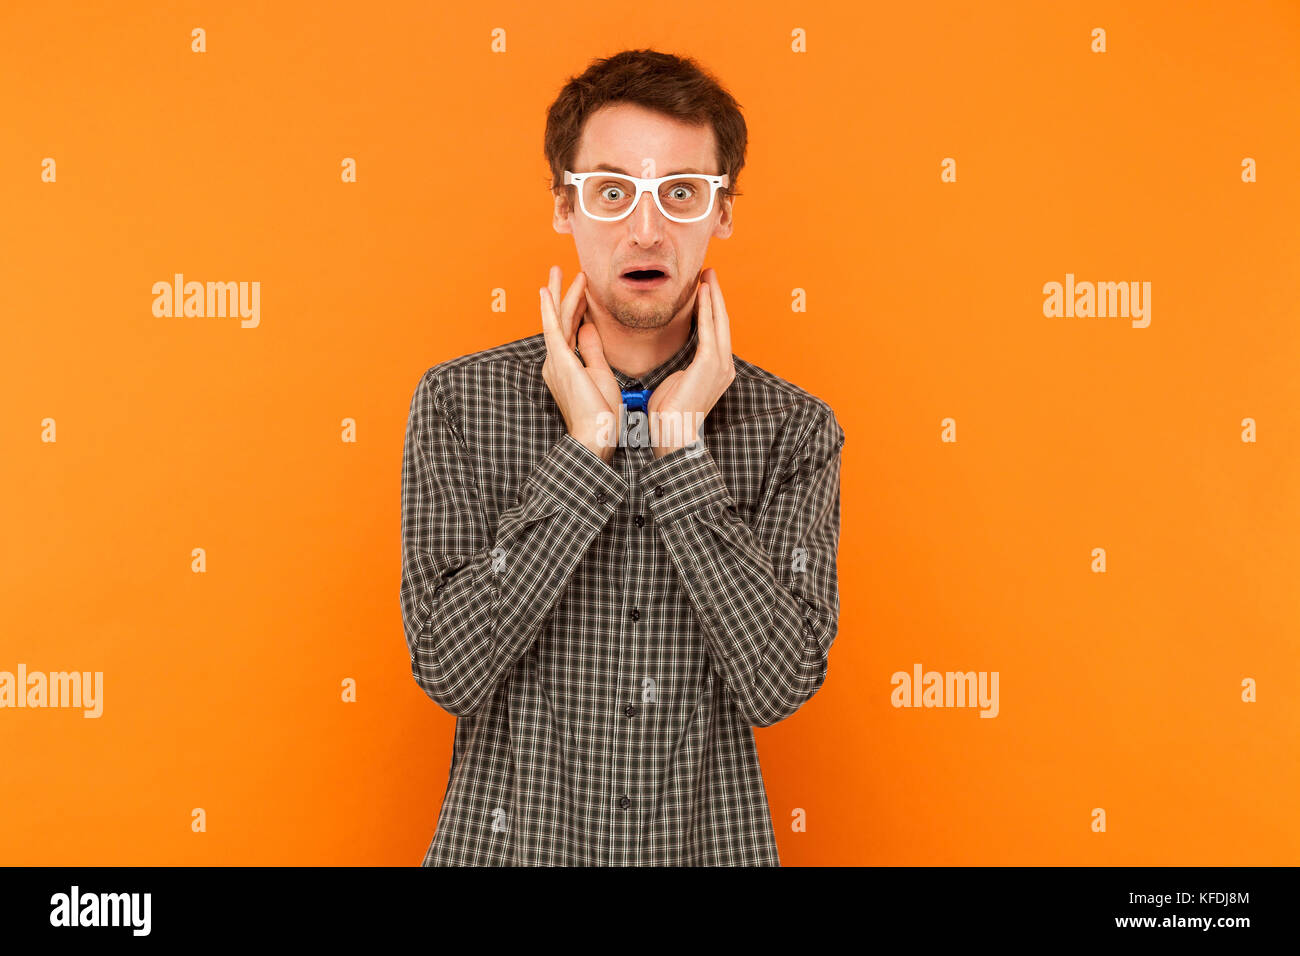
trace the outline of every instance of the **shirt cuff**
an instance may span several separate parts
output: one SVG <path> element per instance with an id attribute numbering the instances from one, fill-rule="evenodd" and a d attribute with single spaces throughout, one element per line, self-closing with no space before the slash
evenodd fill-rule
<path id="1" fill-rule="evenodd" d="M 528 483 L 560 504 L 564 508 L 581 516 L 588 522 L 598 526 L 603 525 L 627 495 L 626 483 L 623 477 L 597 455 L 566 432 L 534 469 Z"/>
<path id="2" fill-rule="evenodd" d="M 720 470 L 703 440 L 698 437 L 695 441 L 654 460 L 642 468 L 639 475 L 639 482 L 645 492 L 647 503 L 657 523 L 667 523 L 704 504 L 718 502 L 730 506 L 734 505 Z"/>

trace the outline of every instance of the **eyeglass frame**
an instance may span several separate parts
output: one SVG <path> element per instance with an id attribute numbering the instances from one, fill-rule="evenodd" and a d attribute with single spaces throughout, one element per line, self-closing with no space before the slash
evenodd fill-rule
<path id="1" fill-rule="evenodd" d="M 674 222 L 688 224 L 704 220 L 712 213 L 718 189 L 729 185 L 728 174 L 715 175 L 696 173 L 681 173 L 650 179 L 637 177 L 605 170 L 597 170 L 584 173 L 575 173 L 564 169 L 563 185 L 574 185 L 578 194 L 579 206 L 584 215 L 595 221 L 606 222 L 617 222 L 628 217 L 638 206 L 643 193 L 650 192 L 655 206 L 664 217 Z M 601 217 L 590 214 L 585 207 L 583 180 L 593 176 L 608 176 L 630 181 L 635 184 L 636 194 L 627 210 L 617 217 Z M 667 181 L 682 178 L 706 179 L 710 184 L 709 204 L 705 212 L 693 219 L 681 219 L 671 215 L 663 208 L 658 192 L 658 186 Z"/>

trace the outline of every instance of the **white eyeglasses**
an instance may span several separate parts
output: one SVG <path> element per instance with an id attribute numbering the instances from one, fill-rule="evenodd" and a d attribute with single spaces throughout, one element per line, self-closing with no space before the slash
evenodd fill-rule
<path id="1" fill-rule="evenodd" d="M 576 185 L 582 212 L 590 218 L 598 221 L 615 222 L 627 217 L 637 205 L 643 192 L 650 192 L 660 212 L 669 220 L 680 223 L 694 222 L 705 218 L 712 212 L 716 190 L 728 184 L 728 176 L 682 174 L 648 179 L 601 171 L 578 173 L 565 170 L 563 185 Z"/>

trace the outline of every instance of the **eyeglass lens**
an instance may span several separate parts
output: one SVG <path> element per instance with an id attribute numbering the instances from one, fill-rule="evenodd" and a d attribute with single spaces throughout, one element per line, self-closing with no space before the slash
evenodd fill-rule
<path id="1" fill-rule="evenodd" d="M 666 214 L 682 219 L 701 218 L 709 210 L 713 186 L 707 178 L 698 176 L 682 176 L 667 180 L 659 185 L 658 196 L 662 209 Z M 601 217 L 617 217 L 627 212 L 636 196 L 636 187 L 632 180 L 611 174 L 589 176 L 583 183 L 583 205 L 589 215 Z"/>

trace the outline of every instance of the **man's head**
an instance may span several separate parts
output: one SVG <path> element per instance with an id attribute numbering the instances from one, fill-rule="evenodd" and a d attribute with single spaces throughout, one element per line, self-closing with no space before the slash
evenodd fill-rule
<path id="1" fill-rule="evenodd" d="M 581 76 L 570 79 L 548 111 L 544 148 L 551 171 L 555 230 L 573 235 L 582 271 L 587 275 L 587 295 L 626 328 L 659 329 L 691 309 L 710 238 L 730 236 L 736 183 L 745 158 L 748 131 L 738 103 L 707 73 L 691 60 L 649 50 L 633 50 L 595 61 Z M 618 222 L 597 221 L 582 213 L 576 186 L 564 184 L 564 170 L 585 174 L 600 169 L 651 179 L 687 171 L 728 177 L 727 186 L 718 188 L 708 217 L 683 224 L 664 217 L 649 193 L 643 194 L 632 212 Z M 624 278 L 626 271 L 639 267 L 662 270 L 667 278 L 649 285 Z"/>

